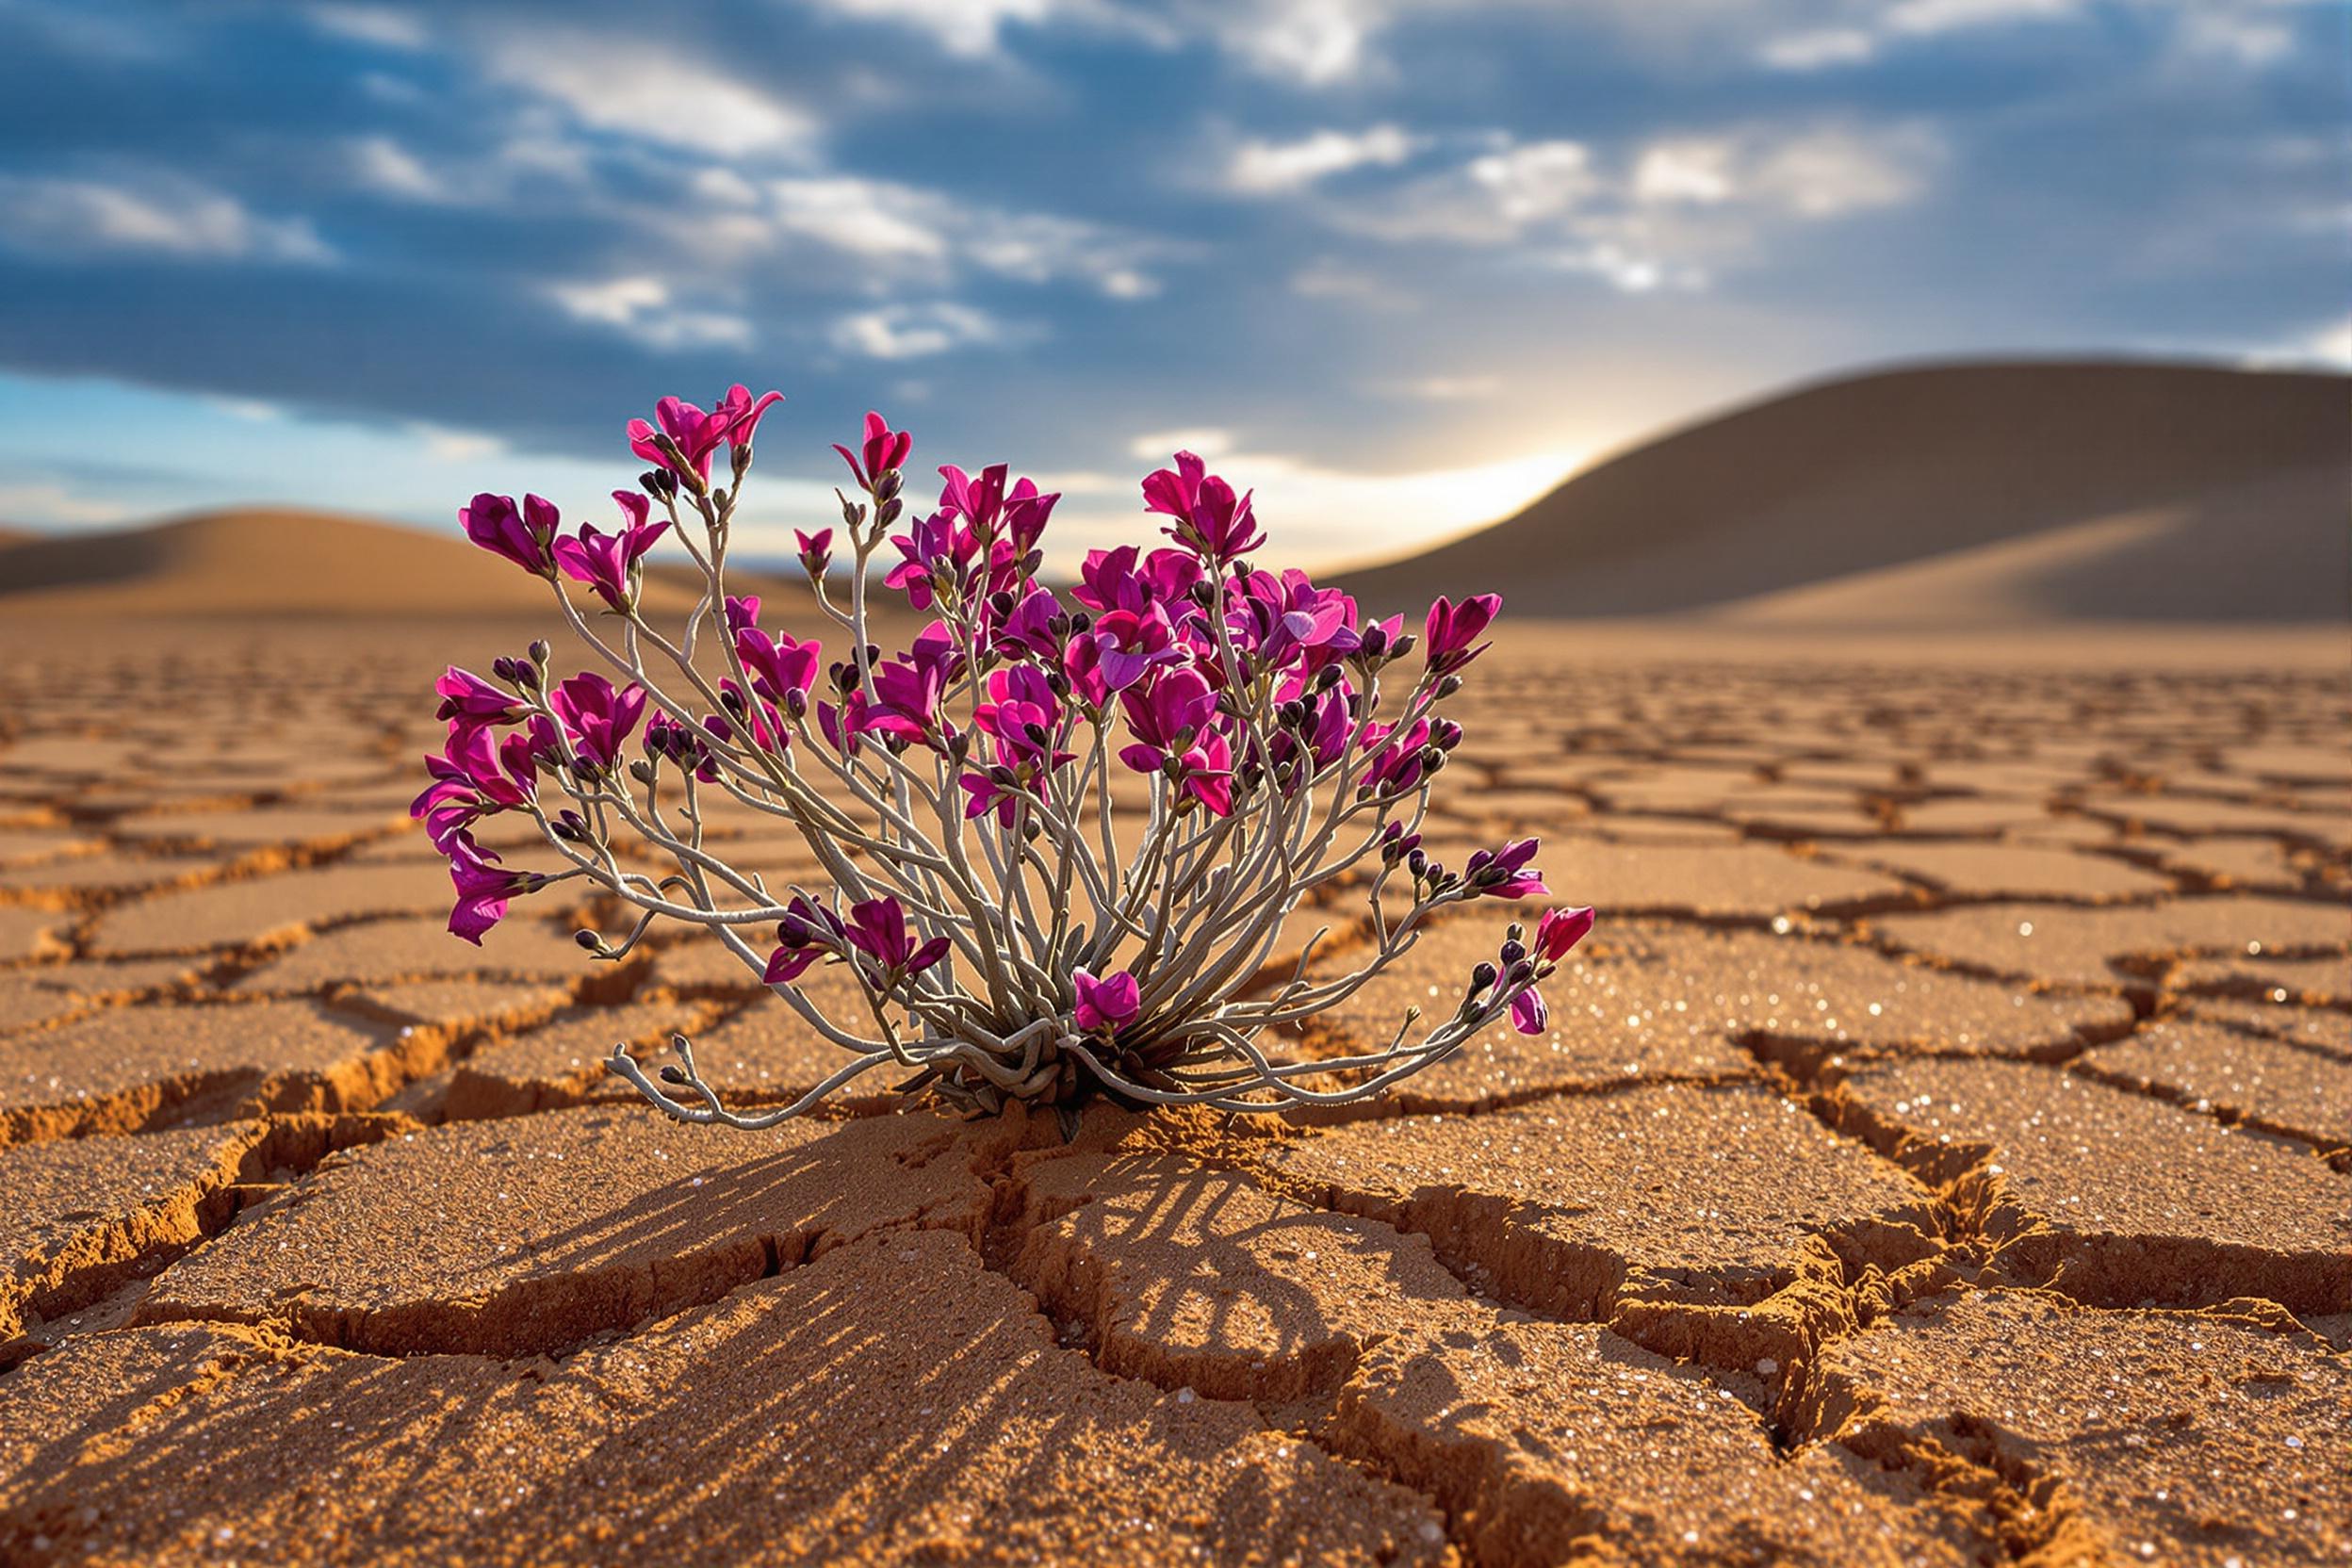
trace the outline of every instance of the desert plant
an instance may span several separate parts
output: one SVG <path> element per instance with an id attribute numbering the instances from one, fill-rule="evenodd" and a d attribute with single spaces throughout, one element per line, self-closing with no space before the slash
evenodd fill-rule
<path id="1" fill-rule="evenodd" d="M 620 528 L 565 532 L 547 500 L 477 495 L 459 518 L 472 540 L 547 580 L 572 630 L 611 672 L 555 677 L 546 642 L 480 676 L 451 667 L 437 684 L 449 737 L 414 809 L 451 865 L 454 933 L 478 942 L 514 897 L 577 880 L 629 914 L 623 939 L 580 932 L 592 955 L 618 960 L 663 918 L 707 928 L 845 1058 L 838 1070 L 790 1104 L 743 1111 L 703 1079 L 683 1036 L 658 1086 L 624 1049 L 608 1065 L 665 1112 L 685 1120 L 756 1129 L 806 1111 L 864 1072 L 900 1069 L 900 1089 L 984 1113 L 1019 1102 L 1056 1107 L 1069 1128 L 1086 1099 L 1255 1111 L 1362 1099 L 1440 1059 L 1505 1013 L 1529 1034 L 1547 1026 L 1539 984 L 1592 923 L 1592 910 L 1547 909 L 1531 934 L 1516 924 L 1419 1038 L 1413 1008 L 1384 1045 L 1332 1058 L 1276 1060 L 1259 1039 L 1348 999 L 1413 946 L 1436 912 L 1469 900 L 1545 894 L 1531 839 L 1506 843 L 1449 871 L 1419 844 L 1430 791 L 1462 733 L 1438 709 L 1460 688 L 1500 599 L 1436 600 L 1416 638 L 1397 617 L 1366 623 L 1348 595 L 1246 563 L 1262 543 L 1251 501 L 1186 452 L 1141 486 L 1172 546 L 1092 551 L 1066 594 L 1041 583 L 1039 542 L 1058 498 L 994 465 L 975 475 L 949 466 L 936 511 L 910 516 L 903 491 L 911 438 L 870 413 L 858 448 L 838 447 L 857 488 L 841 501 L 847 570 L 836 574 L 833 530 L 797 535 L 815 612 L 847 635 L 844 658 L 762 624 L 760 601 L 728 592 L 729 555 L 759 422 L 776 400 L 736 385 L 709 412 L 673 398 L 629 427 L 640 487 L 614 493 Z M 774 888 L 705 834 L 718 806 L 741 808 L 796 828 L 834 886 Z M 1311 972 L 1321 933 L 1278 966 L 1280 935 L 1304 900 L 1348 894 L 1366 903 L 1365 937 L 1338 973 Z M 699 575 L 699 598 L 672 631 L 644 612 L 644 559 L 669 533 Z M 471 831 L 484 816 L 529 816 L 564 869 L 510 870 Z M 880 589 L 931 618 L 903 652 L 874 646 L 869 602 Z M 866 1016 L 831 1017 L 795 984 L 819 962 L 843 967 Z"/>

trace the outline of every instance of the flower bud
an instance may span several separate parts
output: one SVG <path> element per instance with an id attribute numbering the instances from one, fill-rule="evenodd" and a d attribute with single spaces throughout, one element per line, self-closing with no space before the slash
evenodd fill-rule
<path id="1" fill-rule="evenodd" d="M 1494 984 L 1498 976 L 1498 971 L 1494 963 L 1481 961 L 1474 969 L 1471 976 L 1470 994 L 1475 996 Z"/>
<path id="2" fill-rule="evenodd" d="M 1340 668 L 1336 663 L 1322 667 L 1315 678 L 1315 691 L 1320 692 L 1328 692 L 1339 685 L 1343 678 Z"/>
<path id="3" fill-rule="evenodd" d="M 656 769 L 653 763 L 647 760 L 638 760 L 629 764 L 629 776 L 639 784 L 649 786 L 656 781 Z"/>
<path id="4" fill-rule="evenodd" d="M 1383 627 L 1376 624 L 1366 629 L 1361 637 L 1361 652 L 1368 658 L 1377 659 L 1382 656 L 1387 646 L 1387 632 Z"/>
<path id="5" fill-rule="evenodd" d="M 794 720 L 804 719 L 808 711 L 808 702 L 807 694 L 798 688 L 787 690 L 782 706 L 788 716 Z"/>
<path id="6" fill-rule="evenodd" d="M 1505 941 L 1500 950 L 1500 956 L 1504 964 L 1508 966 L 1515 965 L 1527 957 L 1527 951 L 1520 941 L 1513 939 Z"/>
<path id="7" fill-rule="evenodd" d="M 1069 631 L 1071 636 L 1083 636 L 1089 630 L 1093 623 L 1093 616 L 1085 610 L 1070 612 L 1069 618 Z"/>
<path id="8" fill-rule="evenodd" d="M 690 1081 L 684 1070 L 676 1064 L 663 1064 L 659 1070 L 659 1076 L 663 1083 L 675 1086 L 686 1086 Z"/>
<path id="9" fill-rule="evenodd" d="M 1441 699 L 1451 696 L 1461 690 L 1462 683 L 1462 678 L 1456 675 L 1448 675 L 1441 679 L 1436 688 L 1436 696 Z"/>
<path id="10" fill-rule="evenodd" d="M 1398 636 L 1389 647 L 1386 655 L 1391 659 L 1401 660 L 1410 656 L 1417 645 L 1417 637 L 1414 633 L 1407 632 Z"/>

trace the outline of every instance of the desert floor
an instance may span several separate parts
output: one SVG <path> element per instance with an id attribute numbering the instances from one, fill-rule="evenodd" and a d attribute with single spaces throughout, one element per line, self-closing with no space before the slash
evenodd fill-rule
<path id="1" fill-rule="evenodd" d="M 15 1562 L 2343 1562 L 2352 1556 L 2352 703 L 2344 638 L 2163 632 L 1789 644 L 1657 628 L 1520 634 L 1472 673 L 1462 765 L 1444 780 L 1440 858 L 1527 831 L 1560 898 L 1600 906 L 1602 924 L 1553 985 L 1550 1035 L 1494 1034 L 1355 1119 L 1296 1127 L 1093 1112 L 1072 1146 L 1038 1123 L 964 1124 L 871 1102 L 759 1135 L 678 1127 L 619 1097 L 597 1058 L 681 1027 L 746 1103 L 790 1094 L 830 1064 L 715 948 L 682 944 L 596 968 L 569 940 L 579 911 L 523 905 L 480 952 L 442 934 L 449 883 L 404 813 L 433 726 L 429 678 L 529 636 L 493 628 L 18 623 L 0 631 L 0 1560 Z M 1487 907 L 1441 927 L 1381 988 L 1298 1041 L 1309 1053 L 1373 1037 L 1491 954 L 1507 911 Z"/>

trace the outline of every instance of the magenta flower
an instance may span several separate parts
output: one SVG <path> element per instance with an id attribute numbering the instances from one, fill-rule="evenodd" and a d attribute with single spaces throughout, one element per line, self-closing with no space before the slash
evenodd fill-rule
<path id="1" fill-rule="evenodd" d="M 1528 839 L 1508 842 L 1499 852 L 1480 851 L 1474 853 L 1463 871 L 1470 888 L 1486 896 L 1509 899 L 1549 894 L 1541 874 L 1528 865 L 1539 847 L 1539 840 Z"/>
<path id="2" fill-rule="evenodd" d="M 1142 558 L 1135 546 L 1123 546 L 1109 551 L 1090 550 L 1081 566 L 1081 582 L 1071 593 L 1079 603 L 1100 612 L 1122 610 L 1139 613 L 1157 603 L 1175 621 L 1191 614 L 1190 595 L 1204 574 L 1200 560 L 1185 551 L 1162 548 Z"/>
<path id="3" fill-rule="evenodd" d="M 873 694 L 864 727 L 922 743 L 943 730 L 939 701 L 962 662 L 956 653 L 953 635 L 942 623 L 934 622 L 919 634 L 908 652 L 872 671 Z"/>
<path id="4" fill-rule="evenodd" d="M 1530 986 L 1512 999 L 1510 1007 L 1510 1015 L 1513 1025 L 1520 1034 L 1532 1036 L 1543 1033 L 1548 1025 L 1548 1006 L 1539 990 Z"/>
<path id="5" fill-rule="evenodd" d="M 798 548 L 798 560 L 805 570 L 813 578 L 823 578 L 830 564 L 833 531 L 829 527 L 812 533 L 795 529 L 794 533 Z"/>
<path id="6" fill-rule="evenodd" d="M 1279 576 L 1264 571 L 1252 573 L 1241 585 L 1240 603 L 1228 618 L 1238 645 L 1252 648 L 1269 667 L 1280 668 L 1298 662 L 1308 674 L 1354 653 L 1362 645 L 1356 627 L 1358 612 L 1354 599 L 1340 589 L 1317 589 L 1304 572 L 1291 568 Z"/>
<path id="7" fill-rule="evenodd" d="M 886 988 L 899 977 L 919 974 L 943 957 L 951 945 L 950 939 L 942 935 L 918 946 L 906 923 L 904 908 L 893 896 L 853 905 L 843 937 L 847 943 L 872 959 L 880 975 L 880 985 Z"/>
<path id="8" fill-rule="evenodd" d="M 830 956 L 844 936 L 843 923 L 830 910 L 795 894 L 788 906 L 788 915 L 778 925 L 778 946 L 773 951 L 762 975 L 763 983 L 772 986 L 792 982 L 819 960 Z M 825 933 L 832 946 L 819 940 L 819 933 Z"/>
<path id="9" fill-rule="evenodd" d="M 593 672 L 584 672 L 562 682 L 550 695 L 549 702 L 580 756 L 598 770 L 612 767 L 643 714 L 646 700 L 645 691 L 634 681 L 617 690 L 609 679 Z"/>
<path id="10" fill-rule="evenodd" d="M 1556 963 L 1579 942 L 1593 927 L 1596 918 L 1595 910 L 1588 906 L 1561 909 L 1546 909 L 1539 921 L 1533 951 L 1545 963 Z"/>
<path id="11" fill-rule="evenodd" d="M 432 782 L 411 802 L 410 816 L 423 820 L 434 847 L 446 854 L 449 840 L 482 816 L 522 806 L 536 798 L 537 754 L 554 743 L 553 728 L 544 717 L 534 717 L 527 727 L 496 740 L 487 728 L 452 727 L 444 753 L 424 759 Z"/>
<path id="12" fill-rule="evenodd" d="M 1139 986 L 1134 975 L 1124 970 L 1101 979 L 1083 968 L 1074 969 L 1071 975 L 1075 996 L 1074 1021 L 1080 1033 L 1112 1035 L 1134 1021 L 1140 1012 Z"/>
<path id="13" fill-rule="evenodd" d="M 1052 513 L 1060 497 L 1059 492 L 1040 493 L 1032 481 L 1024 477 L 1014 483 L 1004 501 L 1004 525 L 1016 556 L 1024 556 L 1037 547 L 1048 524 Z"/>
<path id="14" fill-rule="evenodd" d="M 1006 492 L 1008 465 L 998 464 L 986 466 L 978 476 L 972 476 L 955 466 L 944 466 L 939 470 L 944 482 L 939 502 L 941 513 L 954 514 L 964 521 L 975 540 L 993 539 L 998 531 Z"/>
<path id="15" fill-rule="evenodd" d="M 811 689 L 819 665 L 823 644 L 814 639 L 801 641 L 782 632 L 772 638 L 757 627 L 747 625 L 735 632 L 735 648 L 760 694 L 776 702 L 787 701 L 789 693 L 806 694 Z"/>
<path id="16" fill-rule="evenodd" d="M 997 631 L 996 645 L 1000 651 L 1010 653 L 1017 648 L 1039 659 L 1051 659 L 1059 649 L 1059 639 L 1053 624 L 1063 613 L 1062 606 L 1050 589 L 1037 586 L 1021 598 Z"/>
<path id="17" fill-rule="evenodd" d="M 443 698 L 435 716 L 451 724 L 452 732 L 516 722 L 530 713 L 530 708 L 514 694 L 453 664 L 435 682 L 434 691 Z"/>
<path id="18" fill-rule="evenodd" d="M 1155 605 L 1139 613 L 1122 610 L 1110 611 L 1097 619 L 1085 636 L 1096 645 L 1097 655 L 1092 664 L 1099 669 L 1103 689 L 1113 693 L 1123 692 L 1158 667 L 1184 662 L 1186 651 L 1177 645 L 1173 628 Z"/>
<path id="19" fill-rule="evenodd" d="M 643 419 L 631 419 L 626 429 L 633 452 L 643 459 L 707 482 L 711 455 L 721 443 L 748 446 L 764 411 L 783 398 L 781 392 L 768 391 L 755 401 L 745 386 L 737 384 L 710 413 L 673 396 L 662 399 L 655 407 L 660 429 Z M 664 435 L 677 455 L 664 450 Z"/>
<path id="20" fill-rule="evenodd" d="M 1490 644 L 1472 645 L 1492 621 L 1501 606 L 1500 595 L 1491 594 L 1464 599 L 1458 607 L 1441 595 L 1432 604 L 1426 622 L 1424 653 L 1427 666 L 1433 675 L 1442 676 L 1460 670 L 1478 656 Z"/>
<path id="21" fill-rule="evenodd" d="M 966 818 L 976 817 L 993 807 L 1008 826 L 1014 818 L 1014 791 L 1033 785 L 1038 777 L 1075 760 L 1075 753 L 1053 749 L 1063 717 L 1063 707 L 1047 676 L 1035 665 L 1025 663 L 993 671 L 987 681 L 990 701 L 974 706 L 973 727 L 991 738 L 999 768 L 1012 774 L 1008 781 L 995 769 L 988 773 L 967 772 L 957 782 L 972 797 L 966 807 Z"/>
<path id="22" fill-rule="evenodd" d="M 1426 769 L 1424 753 L 1430 740 L 1431 729 L 1427 720 L 1419 720 L 1400 732 L 1380 724 L 1365 724 L 1360 732 L 1363 744 L 1376 748 L 1366 768 L 1362 789 L 1376 793 L 1404 793 L 1419 786 Z"/>
<path id="23" fill-rule="evenodd" d="M 911 608 L 919 612 L 932 608 L 936 592 L 953 587 L 956 566 L 969 563 L 977 553 L 977 539 L 953 510 L 944 509 L 913 524 L 910 534 L 890 536 L 904 559 L 886 574 L 884 586 L 906 593 Z"/>
<path id="24" fill-rule="evenodd" d="M 1121 760 L 1137 772 L 1150 773 L 1159 769 L 1168 756 L 1181 753 L 1216 713 L 1217 699 L 1206 679 L 1194 668 L 1181 667 L 1163 671 L 1148 687 L 1123 693 L 1120 702 L 1137 743 L 1121 750 Z"/>
<path id="25" fill-rule="evenodd" d="M 459 510 L 458 521 L 471 542 L 537 575 L 553 576 L 554 563 L 551 546 L 560 524 L 559 511 L 552 503 L 535 495 L 527 495 L 519 512 L 513 498 L 485 493 L 475 496 L 469 505 Z"/>
<path id="26" fill-rule="evenodd" d="M 1175 453 L 1176 468 L 1157 470 L 1142 482 L 1148 512 L 1178 518 L 1176 525 L 1163 531 L 1180 545 L 1214 565 L 1229 562 L 1266 543 L 1264 534 L 1257 531 L 1250 494 L 1236 498 L 1231 485 L 1219 477 L 1206 474 L 1203 460 L 1189 451 Z"/>
<path id="27" fill-rule="evenodd" d="M 1229 817 L 1233 808 L 1232 756 L 1230 743 L 1222 733 L 1208 732 L 1179 757 L 1181 792 L 1198 801 L 1215 816 Z"/>
<path id="28" fill-rule="evenodd" d="M 902 467 L 911 449 L 911 433 L 892 431 L 879 412 L 871 411 L 865 416 L 860 451 L 854 454 L 848 448 L 835 443 L 834 448 L 855 474 L 858 488 L 872 493 L 884 473 Z M 804 534 L 804 553 L 808 549 Z"/>
<path id="29" fill-rule="evenodd" d="M 628 517 L 618 535 L 605 535 L 592 525 L 583 524 L 578 539 L 556 539 L 553 547 L 555 557 L 566 576 L 589 584 L 612 611 L 625 613 L 637 596 L 642 558 L 672 525 L 668 518 L 648 525 L 649 502 L 642 493 L 615 490 L 612 495 Z"/>
<path id="30" fill-rule="evenodd" d="M 455 832 L 443 851 L 449 856 L 450 876 L 457 894 L 448 926 L 450 933 L 480 946 L 483 936 L 504 917 L 511 898 L 533 891 L 542 879 L 534 873 L 503 871 L 495 853 L 480 848 L 468 831 Z"/>
<path id="31" fill-rule="evenodd" d="M 758 596 L 727 596 L 725 605 L 725 618 L 730 638 L 747 627 L 756 626 L 762 601 Z"/>

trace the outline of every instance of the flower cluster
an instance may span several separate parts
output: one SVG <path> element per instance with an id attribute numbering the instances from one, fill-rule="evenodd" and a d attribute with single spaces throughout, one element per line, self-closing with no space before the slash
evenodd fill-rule
<path id="1" fill-rule="evenodd" d="M 627 431 L 631 450 L 653 466 L 615 497 L 617 526 L 570 531 L 545 498 L 477 496 L 459 517 L 473 541 L 549 582 L 562 613 L 605 668 L 559 677 L 544 642 L 477 675 L 452 667 L 436 685 L 449 738 L 414 808 L 452 868 L 455 933 L 478 942 L 514 898 L 575 878 L 633 913 L 623 940 L 581 933 L 592 954 L 620 957 L 663 918 L 706 927 L 847 1057 L 841 1070 L 794 1104 L 754 1116 L 729 1107 L 694 1070 L 689 1042 L 657 1086 L 624 1052 L 611 1065 L 674 1116 L 753 1127 L 801 1111 L 864 1070 L 893 1066 L 911 1072 L 904 1086 L 980 1112 L 1024 1101 L 1073 1113 L 1086 1098 L 1259 1110 L 1373 1094 L 1505 1017 L 1530 1032 L 1548 1026 L 1539 983 L 1592 924 L 1591 910 L 1546 909 L 1530 942 L 1514 923 L 1494 963 L 1478 966 L 1458 1009 L 1417 1040 L 1307 1063 L 1270 1060 L 1257 1039 L 1348 998 L 1415 943 L 1433 917 L 1455 904 L 1548 897 L 1533 839 L 1503 843 L 1449 871 L 1420 841 L 1429 792 L 1463 734 L 1440 710 L 1481 654 L 1500 598 L 1437 599 L 1418 628 L 1364 615 L 1349 594 L 1250 561 L 1266 541 L 1253 501 L 1185 451 L 1141 484 L 1166 542 L 1090 551 L 1067 590 L 1044 580 L 1042 541 L 1059 497 L 1001 466 L 939 468 L 942 487 L 927 508 L 907 496 L 911 436 L 871 413 L 856 444 L 835 447 L 851 476 L 839 527 L 795 533 L 816 615 L 842 634 L 841 656 L 763 616 L 760 597 L 728 592 L 729 553 L 757 426 L 779 398 L 736 385 L 709 411 L 671 397 Z M 1315 973 L 1310 942 L 1285 982 L 1264 978 L 1288 920 L 1315 894 L 1360 889 L 1370 936 L 1347 973 Z M 833 885 L 776 891 L 704 833 L 724 808 L 773 817 L 799 831 Z M 667 632 L 645 614 L 643 561 L 666 535 L 684 547 L 703 584 L 683 627 Z M 526 814 L 562 863 L 546 873 L 506 869 L 474 836 L 482 818 Z M 860 1020 L 828 1016 L 803 985 L 818 964 L 837 965 L 862 1000 Z M 921 623 L 895 653 L 876 645 L 881 596 Z M 613 850 L 629 840 L 675 866 L 657 876 Z"/>

